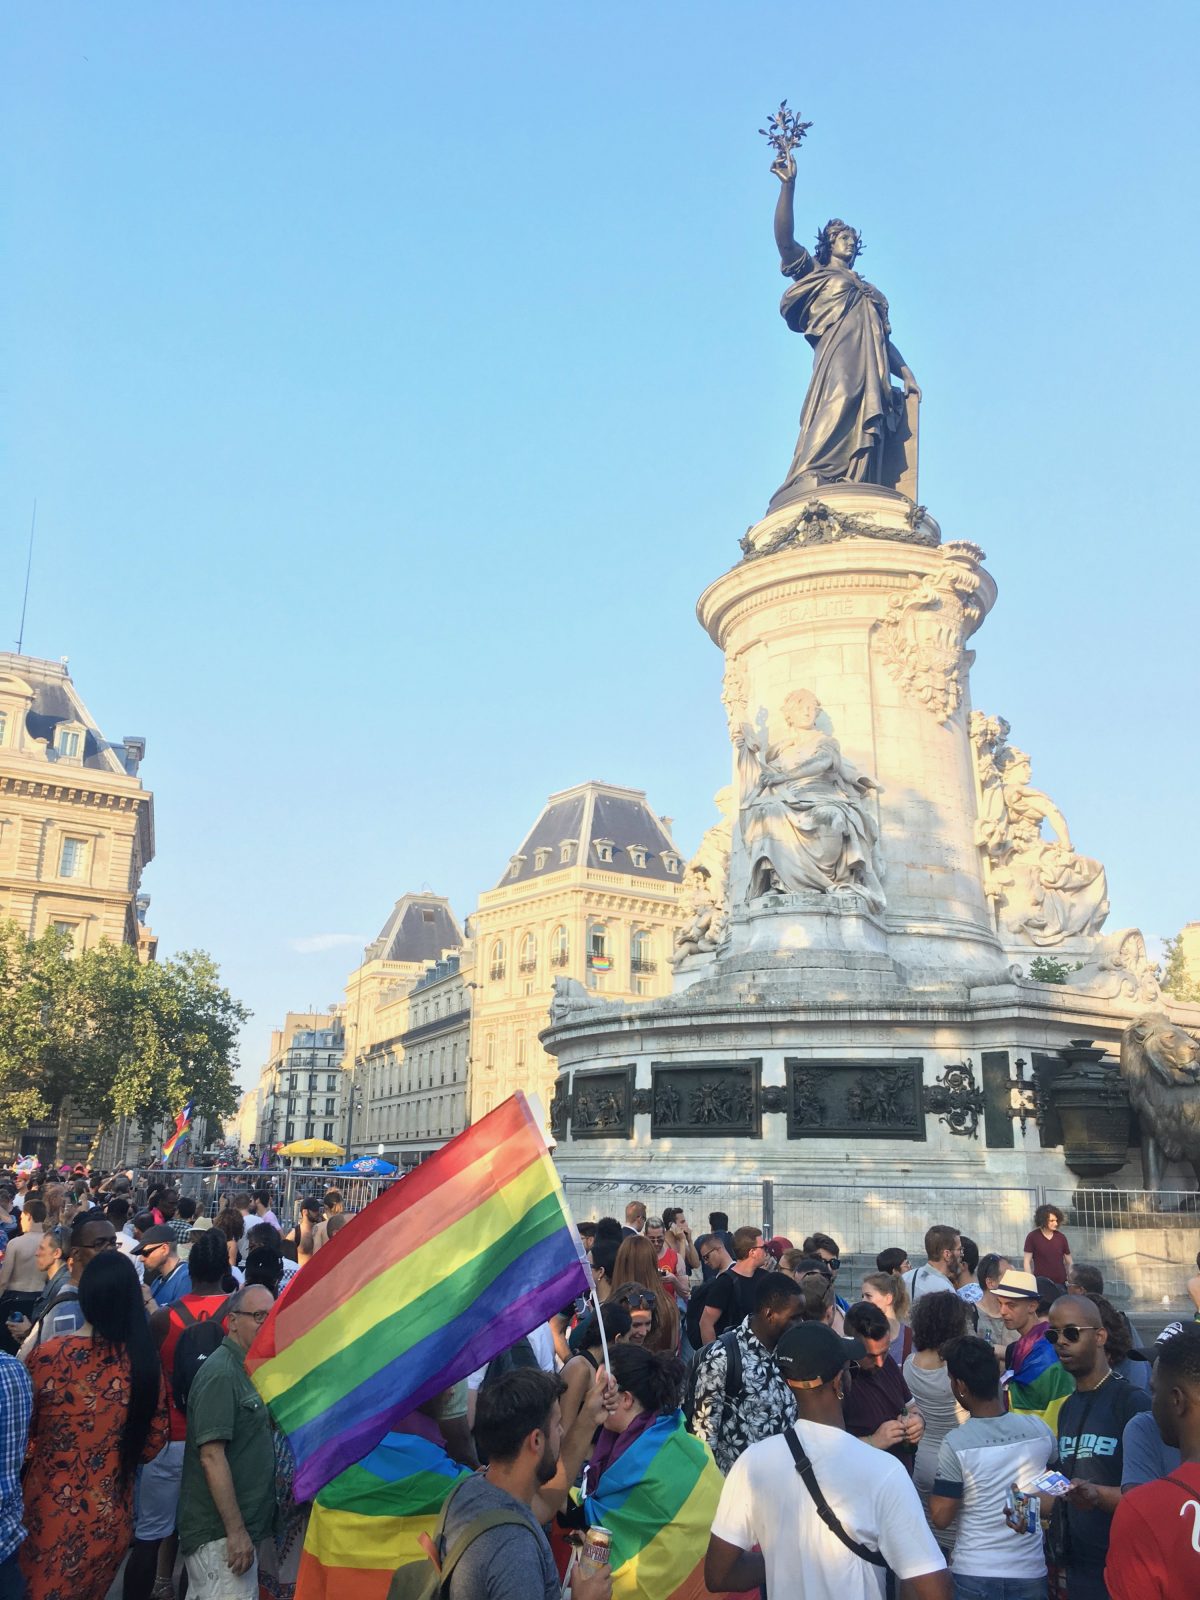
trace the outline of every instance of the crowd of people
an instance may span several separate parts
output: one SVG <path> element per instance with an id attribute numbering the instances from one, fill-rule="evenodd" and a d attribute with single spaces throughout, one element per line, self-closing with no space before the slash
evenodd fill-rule
<path id="1" fill-rule="evenodd" d="M 595 1288 L 399 1425 L 433 1444 L 454 1469 L 433 1541 L 451 1600 L 606 1600 L 640 1540 L 638 1587 L 621 1591 L 658 1599 L 650 1550 L 699 1551 L 708 1594 L 850 1600 L 909 1595 L 915 1600 L 1163 1600 L 1200 1594 L 1200 1325 L 1169 1324 L 1146 1351 L 1128 1320 L 1105 1296 L 1101 1270 L 1073 1257 L 1056 1208 L 1042 1207 L 1020 1253 L 982 1252 L 952 1224 L 930 1226 L 913 1261 L 903 1246 L 885 1246 L 851 1273 L 833 1236 L 816 1230 L 797 1243 L 715 1213 L 696 1238 L 681 1207 L 653 1216 L 635 1199 L 624 1214 L 578 1224 Z M 291 1452 L 246 1373 L 246 1355 L 272 1308 L 349 1218 L 338 1190 L 304 1197 L 285 1223 L 268 1188 L 235 1194 L 210 1218 L 163 1178 L 150 1190 L 124 1175 L 53 1182 L 21 1174 L 0 1183 L 0 1600 L 104 1600 L 116 1582 L 124 1600 L 231 1600 L 295 1594 L 309 1507 L 294 1500 Z M 586 1532 L 601 1525 L 614 1537 L 610 1564 L 590 1560 Z"/>

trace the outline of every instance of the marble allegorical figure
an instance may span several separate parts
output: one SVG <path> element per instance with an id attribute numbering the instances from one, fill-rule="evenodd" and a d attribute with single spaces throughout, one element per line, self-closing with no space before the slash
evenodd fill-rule
<path id="1" fill-rule="evenodd" d="M 814 350 L 813 372 L 802 410 L 798 440 L 787 478 L 771 502 L 772 508 L 822 485 L 840 482 L 885 483 L 885 449 L 889 435 L 904 427 L 904 402 L 909 395 L 919 402 L 921 392 L 910 369 L 892 341 L 888 303 L 880 291 L 853 270 L 863 244 L 857 231 L 839 219 L 831 219 L 824 227 L 811 254 L 794 237 L 795 158 L 789 151 L 771 165 L 781 185 L 775 216 L 775 235 L 783 273 L 793 281 L 781 300 L 781 313 L 791 330 L 803 335 Z M 902 390 L 891 385 L 892 374 L 902 381 Z"/>
<path id="2" fill-rule="evenodd" d="M 851 890 L 871 911 L 882 911 L 885 899 L 877 867 L 878 828 L 866 798 L 880 786 L 845 760 L 837 738 L 817 726 L 820 704 L 809 690 L 796 690 L 782 703 L 787 735 L 774 743 L 746 723 L 735 734 L 740 790 L 740 829 L 750 866 L 746 901 L 774 892 Z"/>
<path id="3" fill-rule="evenodd" d="M 695 854 L 688 863 L 684 878 L 685 902 L 690 913 L 689 920 L 676 931 L 672 959 L 673 967 L 690 956 L 711 953 L 720 947 L 726 937 L 728 914 L 729 870 L 735 802 L 732 788 L 726 785 L 713 796 L 722 818 L 706 831 Z"/>
<path id="4" fill-rule="evenodd" d="M 969 723 L 979 789 L 977 839 L 987 864 L 988 893 L 996 900 L 1001 927 L 1008 933 L 1041 948 L 1098 937 L 1109 910 L 1106 875 L 1102 863 L 1076 852 L 1064 816 L 1048 795 L 1032 786 L 1030 756 L 1007 742 L 1008 723 L 974 712 Z M 1048 825 L 1053 838 L 1043 837 L 1042 824 Z"/>

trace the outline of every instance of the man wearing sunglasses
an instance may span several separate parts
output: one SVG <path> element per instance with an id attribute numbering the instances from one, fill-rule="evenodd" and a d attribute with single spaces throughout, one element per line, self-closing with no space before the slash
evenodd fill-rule
<path id="1" fill-rule="evenodd" d="M 245 1358 L 274 1301 L 270 1291 L 257 1283 L 240 1289 L 229 1304 L 226 1338 L 197 1371 L 188 1394 L 187 1428 L 178 1516 L 179 1541 L 187 1569 L 189 1600 L 258 1600 L 258 1544 L 271 1536 L 275 1512 L 275 1463 L 269 1412 L 245 1371 Z"/>
<path id="2" fill-rule="evenodd" d="M 1099 1309 L 1090 1297 L 1065 1295 L 1051 1305 L 1046 1339 L 1055 1347 L 1061 1364 L 1075 1381 L 1075 1391 L 1063 1404 L 1058 1417 L 1059 1469 L 1072 1483 L 1064 1502 L 1053 1507 L 1055 1522 L 1050 1545 L 1061 1552 L 1070 1600 L 1109 1600 L 1104 1574 L 1113 1515 L 1121 1500 L 1122 1434 L 1131 1417 L 1150 1408 L 1149 1397 L 1113 1372 L 1106 1355 L 1107 1336 Z"/>

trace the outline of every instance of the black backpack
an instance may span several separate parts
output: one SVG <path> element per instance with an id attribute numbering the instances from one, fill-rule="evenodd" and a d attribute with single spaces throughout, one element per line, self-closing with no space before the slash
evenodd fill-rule
<path id="1" fill-rule="evenodd" d="M 697 1381 L 700 1370 L 707 1357 L 707 1353 L 719 1344 L 726 1352 L 726 1369 L 724 1389 L 724 1398 L 727 1403 L 736 1401 L 744 1395 L 745 1388 L 742 1355 L 736 1329 L 729 1329 L 711 1344 L 698 1351 L 689 1364 L 685 1384 L 683 1407 L 685 1423 L 689 1431 L 694 1431 L 693 1423 L 695 1410 Z"/>
<path id="2" fill-rule="evenodd" d="M 526 1369 L 538 1369 L 539 1365 L 531 1343 L 527 1336 L 521 1336 L 514 1344 L 494 1357 L 487 1365 L 479 1386 L 480 1392 L 484 1389 L 491 1387 L 497 1379 L 512 1371 Z"/>
<path id="3" fill-rule="evenodd" d="M 181 1301 L 175 1302 L 169 1309 L 178 1313 L 185 1326 L 175 1346 L 172 1368 L 172 1394 L 177 1410 L 186 1414 L 188 1396 L 196 1375 L 205 1361 L 219 1348 L 225 1337 L 225 1330 L 222 1324 L 233 1296 L 229 1296 L 209 1314 L 198 1317 Z"/>

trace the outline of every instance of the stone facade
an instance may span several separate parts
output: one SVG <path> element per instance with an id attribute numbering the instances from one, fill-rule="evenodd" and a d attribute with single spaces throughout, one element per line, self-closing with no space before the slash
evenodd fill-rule
<path id="1" fill-rule="evenodd" d="M 63 664 L 0 652 L 0 916 L 11 918 L 32 938 L 55 926 L 70 936 L 77 949 L 88 950 L 101 940 L 147 947 L 152 938 L 142 925 L 147 901 L 139 899 L 142 873 L 154 855 L 153 797 L 137 776 L 146 740 L 130 737 L 118 744 L 103 738 Z"/>
<path id="2" fill-rule="evenodd" d="M 348 1088 L 343 1067 L 345 1048 L 343 1023 L 338 1011 L 322 1013 L 288 1013 L 282 1028 L 273 1031 L 268 1059 L 262 1068 L 256 1096 L 257 1132 L 251 1136 L 259 1149 L 308 1138 L 323 1139 L 343 1145 L 348 1104 Z M 242 1153 L 249 1154 L 249 1140 Z"/>
<path id="3" fill-rule="evenodd" d="M 557 1067 L 539 1043 L 556 978 L 575 978 L 585 993 L 633 1003 L 666 995 L 671 989 L 671 959 L 675 936 L 687 913 L 682 899 L 685 862 L 671 838 L 668 821 L 653 814 L 642 791 L 592 782 L 552 795 L 497 886 L 481 895 L 470 924 L 476 951 L 469 1106 L 470 1121 L 477 1120 L 518 1089 L 538 1095 L 547 1109 L 553 1097 Z"/>

